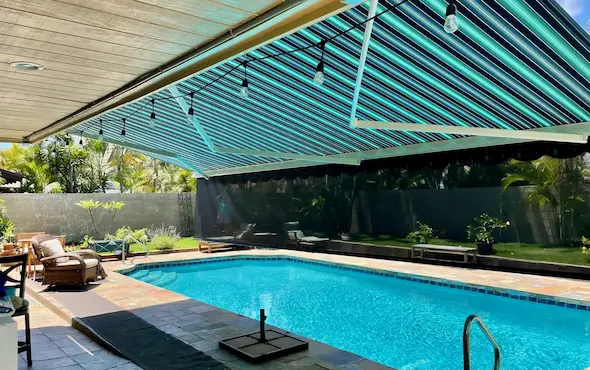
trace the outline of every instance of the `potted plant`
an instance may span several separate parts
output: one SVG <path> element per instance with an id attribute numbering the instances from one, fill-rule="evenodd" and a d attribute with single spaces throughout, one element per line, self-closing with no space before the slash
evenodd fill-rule
<path id="1" fill-rule="evenodd" d="M 474 240 L 478 248 L 478 253 L 484 255 L 488 255 L 492 254 L 495 241 L 493 234 L 496 229 L 505 229 L 510 225 L 510 221 L 503 221 L 496 217 L 492 217 L 485 213 L 474 219 L 474 224 L 467 227 L 467 234 L 469 239 Z"/>

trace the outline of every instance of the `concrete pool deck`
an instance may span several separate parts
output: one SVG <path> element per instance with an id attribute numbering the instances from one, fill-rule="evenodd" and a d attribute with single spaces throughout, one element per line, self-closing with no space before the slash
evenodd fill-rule
<path id="1" fill-rule="evenodd" d="M 340 350 L 319 342 L 310 341 L 310 350 L 258 365 L 251 365 L 218 348 L 217 342 L 221 339 L 256 330 L 257 321 L 193 300 L 181 295 L 131 278 L 115 271 L 126 270 L 143 263 L 162 263 L 174 261 L 242 256 L 287 256 L 331 263 L 342 264 L 459 282 L 471 285 L 491 287 L 509 292 L 520 291 L 535 295 L 548 296 L 568 302 L 590 305 L 590 282 L 578 280 L 493 271 L 430 265 L 328 254 L 303 252 L 288 250 L 264 250 L 260 249 L 209 254 L 197 252 L 176 253 L 133 258 L 124 263 L 117 261 L 102 263 L 110 275 L 105 281 L 94 285 L 87 292 L 116 306 L 141 318 L 158 329 L 202 352 L 231 369 L 303 369 L 307 370 L 340 369 L 354 370 L 363 369 L 390 369 L 351 353 Z M 60 298 L 60 293 L 47 291 L 39 283 L 28 284 L 28 289 L 44 303 L 56 310 L 62 317 L 71 319 L 77 316 L 67 308 L 66 300 Z M 86 292 L 77 292 L 83 302 Z"/>

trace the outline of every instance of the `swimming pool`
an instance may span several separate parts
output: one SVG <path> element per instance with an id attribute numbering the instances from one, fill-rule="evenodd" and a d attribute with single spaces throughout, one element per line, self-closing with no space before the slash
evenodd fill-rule
<path id="1" fill-rule="evenodd" d="M 280 258 L 255 259 L 235 258 L 184 266 L 152 266 L 148 269 L 136 270 L 129 273 L 131 277 L 157 285 L 203 302 L 256 319 L 260 308 L 266 308 L 269 323 L 296 333 L 360 355 L 367 358 L 401 370 L 454 370 L 462 368 L 462 328 L 467 315 L 474 313 L 482 318 L 502 348 L 502 370 L 582 370 L 590 366 L 590 314 L 585 306 L 574 309 L 516 299 L 494 296 L 498 292 L 473 291 L 436 285 L 429 281 L 406 276 L 395 278 L 312 264 L 304 260 Z M 472 368 L 485 370 L 493 368 L 493 349 L 475 325 L 472 334 Z"/>

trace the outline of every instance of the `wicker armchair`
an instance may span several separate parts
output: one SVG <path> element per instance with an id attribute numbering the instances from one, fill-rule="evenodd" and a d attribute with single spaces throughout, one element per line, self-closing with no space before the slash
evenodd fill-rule
<path id="1" fill-rule="evenodd" d="M 66 252 L 45 256 L 41 247 L 42 242 L 57 238 L 49 235 L 40 235 L 32 238 L 32 245 L 36 256 L 43 265 L 43 285 L 84 285 L 89 282 L 96 281 L 98 277 L 106 278 L 106 274 L 100 263 L 100 257 L 95 251 L 87 249 L 73 252 Z M 67 257 L 67 261 L 63 260 Z"/>

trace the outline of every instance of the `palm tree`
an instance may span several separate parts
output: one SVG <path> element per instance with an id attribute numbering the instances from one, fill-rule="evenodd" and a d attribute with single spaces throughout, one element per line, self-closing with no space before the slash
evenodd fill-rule
<path id="1" fill-rule="evenodd" d="M 506 165 L 508 175 L 501 181 L 505 190 L 510 186 L 515 184 L 532 186 L 527 192 L 527 199 L 530 203 L 549 208 L 551 212 L 554 230 L 556 230 L 558 239 L 561 243 L 569 243 L 576 237 L 579 212 L 578 206 L 583 205 L 584 201 L 583 194 L 588 172 L 587 165 L 582 156 L 568 159 L 558 159 L 545 156 L 537 160 L 529 162 L 511 161 Z"/>

